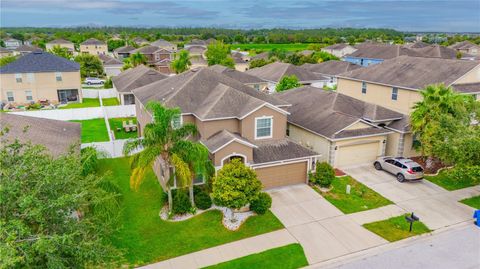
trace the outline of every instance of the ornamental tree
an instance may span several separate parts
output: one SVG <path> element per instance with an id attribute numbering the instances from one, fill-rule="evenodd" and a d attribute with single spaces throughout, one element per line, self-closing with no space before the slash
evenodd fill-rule
<path id="1" fill-rule="evenodd" d="M 276 91 L 279 92 L 287 90 L 298 87 L 302 86 L 301 85 L 298 80 L 298 78 L 294 75 L 290 75 L 292 76 L 286 76 L 282 77 L 278 84 L 276 86 Z"/>

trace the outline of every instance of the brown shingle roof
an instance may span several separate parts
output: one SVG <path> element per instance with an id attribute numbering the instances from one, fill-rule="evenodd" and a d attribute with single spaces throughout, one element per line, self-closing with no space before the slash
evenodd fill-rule
<path id="1" fill-rule="evenodd" d="M 82 45 L 106 45 L 106 43 L 97 39 L 93 38 L 90 38 L 80 44 Z"/>
<path id="2" fill-rule="evenodd" d="M 147 67 L 143 65 L 138 66 L 127 70 L 112 78 L 112 82 L 119 93 L 120 92 L 131 92 L 133 89 L 144 86 L 157 81 L 167 78 L 167 76 L 157 71 Z"/>
<path id="3" fill-rule="evenodd" d="M 480 64 L 478 61 L 459 60 L 435 58 L 411 57 L 405 56 L 401 56 L 396 58 L 384 61 L 382 63 L 351 71 L 340 75 L 339 77 L 364 81 L 412 89 L 420 89 L 430 84 L 444 83 L 445 85 L 449 85 Z"/>
<path id="4" fill-rule="evenodd" d="M 135 50 L 136 48 L 132 46 L 122 46 L 124 47 L 120 47 L 114 50 L 115 52 L 120 53 L 130 53 L 130 52 Z"/>
<path id="5" fill-rule="evenodd" d="M 1 141 L 6 140 L 12 142 L 15 138 L 24 143 L 31 141 L 32 144 L 44 145 L 49 150 L 52 155 L 57 156 L 67 152 L 73 144 L 80 144 L 81 130 L 81 125 L 78 123 L 39 118 L 16 115 L 8 113 L 1 113 L 0 118 L 0 125 L 2 129 L 6 127 L 9 129 L 8 133 L 2 137 L 0 136 Z M 26 128 L 27 132 L 23 132 Z"/>
<path id="6" fill-rule="evenodd" d="M 448 59 L 457 59 L 457 54 L 456 50 L 444 46 L 436 45 L 429 45 L 431 46 L 426 46 L 421 48 L 413 49 L 417 52 L 423 57 L 430 57 Z"/>
<path id="7" fill-rule="evenodd" d="M 391 59 L 402 55 L 415 56 L 419 57 L 423 55 L 413 49 L 411 49 L 398 45 L 394 45 L 374 43 L 364 43 L 356 46 L 357 50 L 350 54 L 345 56 L 352 57 L 360 58 L 377 59 Z"/>
<path id="8" fill-rule="evenodd" d="M 104 66 L 113 65 L 123 65 L 123 62 L 110 56 L 102 54 L 98 55 L 98 56 L 102 62 Z"/>
<path id="9" fill-rule="evenodd" d="M 162 47 L 170 47 L 174 46 L 173 44 L 163 39 L 159 39 L 150 44 L 153 46 Z"/>
<path id="10" fill-rule="evenodd" d="M 251 75 L 247 73 L 238 71 L 221 65 L 215 65 L 213 66 L 207 67 L 214 71 L 225 75 L 237 80 L 245 84 L 264 83 L 266 83 L 266 81 L 258 77 Z"/>
<path id="11" fill-rule="evenodd" d="M 62 39 L 56 39 L 48 42 L 50 44 L 72 44 L 74 43 L 68 40 Z"/>
<path id="12" fill-rule="evenodd" d="M 276 62 L 260 67 L 251 69 L 245 72 L 247 73 L 261 78 L 270 81 L 275 82 L 279 82 L 282 77 L 294 75 L 298 78 L 299 82 L 315 81 L 322 80 L 328 80 L 323 75 L 317 74 L 295 65 L 287 63 Z"/>
<path id="13" fill-rule="evenodd" d="M 208 148 L 211 153 L 213 153 L 220 149 L 220 148 L 233 141 L 236 141 L 245 145 L 253 148 L 256 147 L 256 146 L 246 139 L 240 136 L 239 134 L 230 132 L 227 130 L 223 130 L 214 134 L 207 139 L 199 141 Z"/>
<path id="14" fill-rule="evenodd" d="M 480 93 L 480 82 L 473 82 L 475 83 L 471 83 L 453 84 L 452 87 L 457 91 L 463 93 Z"/>
<path id="15" fill-rule="evenodd" d="M 144 46 L 139 48 L 132 51 L 131 52 L 132 54 L 135 53 L 139 52 L 143 54 L 152 54 L 160 50 L 160 48 L 155 46 L 147 45 L 149 46 Z"/>
<path id="16" fill-rule="evenodd" d="M 335 76 L 342 73 L 357 69 L 363 67 L 346 61 L 342 61 L 330 60 L 332 61 L 328 61 L 317 64 L 314 64 L 306 63 L 301 66 L 302 67 L 312 72 L 330 76 Z"/>
<path id="17" fill-rule="evenodd" d="M 259 147 L 253 149 L 253 160 L 255 164 L 265 163 L 285 160 L 319 155 L 319 154 L 298 144 L 294 142 L 289 139 L 281 139 L 279 140 L 275 140 L 256 142 L 255 144 Z"/>
<path id="18" fill-rule="evenodd" d="M 456 50 L 463 49 L 468 49 L 475 48 L 475 47 L 480 49 L 480 46 L 473 43 L 469 41 L 461 41 L 463 42 L 458 42 L 448 47 Z"/>

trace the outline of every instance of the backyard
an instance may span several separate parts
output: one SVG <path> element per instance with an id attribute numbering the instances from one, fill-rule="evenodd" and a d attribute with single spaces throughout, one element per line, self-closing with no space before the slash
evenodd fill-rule
<path id="1" fill-rule="evenodd" d="M 130 265 L 140 265 L 167 259 L 245 238 L 284 228 L 275 216 L 269 211 L 265 215 L 251 217 L 244 223 L 238 231 L 233 232 L 224 228 L 221 222 L 222 214 L 215 210 L 206 212 L 188 220 L 180 222 L 171 222 L 160 220 L 159 212 L 165 200 L 165 196 L 152 170 L 147 171 L 145 180 L 136 192 L 130 189 L 130 176 L 131 172 L 128 158 L 118 158 L 114 159 L 101 159 L 99 166 L 102 173 L 112 170 L 112 175 L 119 186 L 123 195 L 122 204 L 123 209 L 121 219 L 122 224 L 119 230 L 111 239 L 112 243 L 125 251 L 125 255 Z"/>
<path id="2" fill-rule="evenodd" d="M 126 132 L 124 128 L 123 127 L 123 122 L 129 123 L 129 121 L 132 121 L 135 125 L 137 122 L 135 117 L 128 117 L 126 118 L 109 118 L 109 122 L 111 130 L 114 132 L 115 138 L 116 139 L 125 139 L 134 138 L 138 137 L 137 131 L 134 131 Z"/>
<path id="3" fill-rule="evenodd" d="M 115 106 L 120 105 L 120 104 L 117 98 L 115 97 L 111 98 L 102 98 L 102 102 L 103 106 Z"/>
<path id="4" fill-rule="evenodd" d="M 65 106 L 59 107 L 59 109 L 68 109 L 79 108 L 94 107 L 98 107 L 100 106 L 100 102 L 98 98 L 83 98 L 82 101 L 82 103 L 69 103 Z"/>
<path id="5" fill-rule="evenodd" d="M 96 118 L 98 119 L 80 120 L 70 120 L 73 122 L 78 122 L 82 124 L 81 133 L 81 142 L 83 143 L 100 142 L 109 141 L 109 138 L 106 124 L 104 118 Z"/>
<path id="6" fill-rule="evenodd" d="M 409 228 L 410 224 L 406 220 L 404 215 L 385 220 L 371 223 L 364 224 L 363 226 L 367 229 L 376 234 L 391 242 L 400 240 L 409 237 L 425 233 L 430 232 L 430 229 L 424 224 L 420 221 L 414 222 L 412 232 L 409 232 Z"/>

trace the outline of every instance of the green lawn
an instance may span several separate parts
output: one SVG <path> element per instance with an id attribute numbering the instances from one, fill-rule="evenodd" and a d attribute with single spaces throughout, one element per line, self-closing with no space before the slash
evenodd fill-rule
<path id="1" fill-rule="evenodd" d="M 235 49 L 239 48 L 242 50 L 253 50 L 251 49 L 267 51 L 274 49 L 272 48 L 283 49 L 289 51 L 297 51 L 306 50 L 309 45 L 308 43 L 293 43 L 289 44 L 232 44 L 230 48 Z"/>
<path id="2" fill-rule="evenodd" d="M 430 232 L 430 229 L 424 224 L 420 221 L 414 222 L 412 232 L 409 232 L 409 224 L 406 220 L 404 215 L 401 216 L 395 217 L 386 220 L 370 223 L 364 224 L 363 227 L 391 242 L 400 240 L 409 237 L 425 233 Z"/>
<path id="3" fill-rule="evenodd" d="M 109 141 L 109 138 L 107 129 L 104 118 L 97 118 L 99 119 L 81 120 L 72 120 L 72 122 L 78 122 L 82 124 L 81 137 L 81 143 L 100 142 Z"/>
<path id="4" fill-rule="evenodd" d="M 122 124 L 124 120 L 128 123 L 129 120 L 133 120 L 133 121 L 136 125 L 136 121 L 137 122 L 135 117 L 131 117 L 129 118 L 110 118 L 109 121 L 110 127 L 113 132 L 114 132 L 116 140 L 117 139 L 125 139 L 134 138 L 138 137 L 138 133 L 136 131 L 134 132 L 124 132 L 126 131 L 122 128 Z M 121 129 L 117 131 L 117 128 Z"/>
<path id="5" fill-rule="evenodd" d="M 372 209 L 391 204 L 393 203 L 361 183 L 348 176 L 337 178 L 332 182 L 332 189 L 328 192 L 322 192 L 315 187 L 315 190 L 331 203 L 344 213 L 347 214 Z M 346 194 L 346 186 L 351 184 L 351 190 L 350 194 Z"/>
<path id="6" fill-rule="evenodd" d="M 115 97 L 111 98 L 102 98 L 103 107 L 104 106 L 115 106 L 120 105 L 120 104 L 117 98 Z"/>
<path id="7" fill-rule="evenodd" d="M 83 98 L 82 103 L 70 103 L 65 106 L 59 108 L 62 109 L 83 108 L 90 107 L 98 107 L 100 106 L 100 102 L 98 98 Z"/>
<path id="8" fill-rule="evenodd" d="M 448 170 L 441 170 L 438 175 L 434 176 L 425 176 L 425 180 L 426 179 L 437 185 L 438 185 L 447 190 L 455 190 L 473 186 L 480 184 L 480 177 L 476 180 L 472 180 L 468 178 L 466 178 L 463 180 L 459 180 L 455 178 L 451 177 L 448 176 Z"/>
<path id="9" fill-rule="evenodd" d="M 152 170 L 147 171 L 145 180 L 137 191 L 132 191 L 129 186 L 130 166 L 127 158 L 118 158 L 114 159 L 101 159 L 99 165 L 102 171 L 111 170 L 115 179 L 121 189 L 123 196 L 122 227 L 112 239 L 113 244 L 120 248 L 125 250 L 125 256 L 132 265 L 139 265 L 163 260 L 249 237 L 284 228 L 279 220 L 270 212 L 262 216 L 257 216 L 249 218 L 238 231 L 230 231 L 224 228 L 221 222 L 222 214 L 218 211 L 209 211 L 186 221 L 178 222 L 168 222 L 160 219 L 159 212 L 165 198 L 162 194 L 162 190 Z"/>
<path id="10" fill-rule="evenodd" d="M 480 209 L 480 196 L 477 196 L 473 197 L 461 200 L 460 202 L 472 207 L 476 209 Z"/>
<path id="11" fill-rule="evenodd" d="M 303 249 L 300 244 L 291 244 L 289 245 L 272 249 L 233 260 L 208 267 L 205 267 L 209 269 L 240 269 L 251 268 L 274 269 L 294 269 L 306 266 L 308 265 Z"/>

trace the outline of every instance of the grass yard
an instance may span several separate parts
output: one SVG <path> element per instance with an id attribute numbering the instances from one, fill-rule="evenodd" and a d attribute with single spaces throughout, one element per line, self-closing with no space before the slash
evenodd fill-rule
<path id="1" fill-rule="evenodd" d="M 109 141 L 109 138 L 107 129 L 104 118 L 97 118 L 99 119 L 81 120 L 72 120 L 72 122 L 77 122 L 81 123 L 82 127 L 81 134 L 81 143 L 100 142 Z"/>
<path id="2" fill-rule="evenodd" d="M 314 187 L 316 191 L 345 214 L 353 213 L 361 211 L 368 210 L 392 204 L 392 202 L 382 196 L 361 183 L 348 176 L 337 178 L 332 182 L 332 189 L 328 192 L 321 192 L 318 188 Z M 351 190 L 350 194 L 346 194 L 346 186 L 351 184 Z"/>
<path id="3" fill-rule="evenodd" d="M 474 186 L 480 184 L 480 178 L 475 179 L 473 180 L 470 178 L 464 178 L 464 180 L 461 180 L 448 176 L 448 170 L 441 170 L 438 175 L 434 176 L 425 176 L 425 180 L 426 179 L 435 184 L 438 185 L 443 188 L 450 191 L 464 188 Z"/>
<path id="4" fill-rule="evenodd" d="M 98 107 L 100 106 L 100 102 L 98 98 L 83 98 L 82 103 L 70 103 L 65 106 L 58 108 L 61 109 L 66 109 L 79 108 L 94 107 Z"/>
<path id="5" fill-rule="evenodd" d="M 111 130 L 114 132 L 116 140 L 117 139 L 122 139 L 137 138 L 138 136 L 138 132 L 128 132 L 128 133 L 122 128 L 123 124 L 122 126 L 123 121 L 126 121 L 128 123 L 129 120 L 131 120 L 136 124 L 137 121 L 135 117 L 132 117 L 128 118 L 109 118 L 109 122 Z M 121 129 L 117 131 L 117 128 Z"/>
<path id="6" fill-rule="evenodd" d="M 275 269 L 294 269 L 306 266 L 308 265 L 303 249 L 300 244 L 291 244 L 289 245 L 272 249 L 233 260 L 208 267 L 205 267 L 209 269 L 237 269 L 252 268 Z"/>
<path id="7" fill-rule="evenodd" d="M 412 232 L 409 232 L 409 223 L 405 219 L 405 215 L 394 217 L 386 220 L 370 223 L 364 224 L 363 227 L 391 242 L 397 241 L 405 238 L 425 233 L 430 232 L 430 229 L 424 224 L 420 221 L 413 223 L 413 227 Z"/>
<path id="8" fill-rule="evenodd" d="M 125 251 L 125 256 L 131 265 L 140 265 L 163 260 L 219 245 L 283 228 L 279 220 L 270 212 L 262 216 L 257 216 L 249 218 L 238 231 L 233 232 L 224 228 L 221 222 L 222 214 L 218 211 L 209 211 L 186 221 L 178 222 L 169 222 L 161 220 L 159 216 L 159 211 L 164 202 L 165 197 L 159 184 L 152 170 L 147 171 L 145 180 L 137 191 L 132 191 L 129 186 L 130 166 L 127 158 L 117 158 L 115 159 L 101 159 L 99 165 L 101 172 L 111 170 L 114 178 L 117 182 L 123 195 L 122 206 L 123 210 L 121 218 L 122 226 L 118 232 L 111 239 L 113 244 Z"/>
<path id="9" fill-rule="evenodd" d="M 115 106 L 120 105 L 120 104 L 117 98 L 115 97 L 111 98 L 102 98 L 103 107 L 104 106 Z"/>
<path id="10" fill-rule="evenodd" d="M 242 50 L 250 50 L 254 49 L 257 50 L 268 51 L 274 49 L 274 48 L 287 50 L 288 51 L 297 51 L 306 50 L 307 48 L 310 44 L 306 43 L 293 43 L 289 44 L 235 44 L 231 45 L 231 48 L 234 49 L 240 48 Z"/>
<path id="11" fill-rule="evenodd" d="M 476 209 L 480 209 L 480 196 L 476 196 L 474 197 L 473 197 L 461 200 L 460 202 Z"/>

